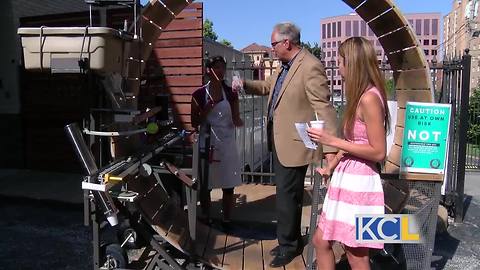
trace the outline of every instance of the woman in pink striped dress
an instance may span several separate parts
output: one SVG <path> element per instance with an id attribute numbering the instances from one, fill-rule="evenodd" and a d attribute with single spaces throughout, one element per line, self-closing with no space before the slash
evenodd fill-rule
<path id="1" fill-rule="evenodd" d="M 326 145 L 337 147 L 339 151 L 334 159 L 325 167 L 317 170 L 326 180 L 330 179 L 327 193 L 314 237 L 313 242 L 315 246 L 318 269 L 334 269 L 335 265 L 331 242 L 338 241 L 344 245 L 349 263 L 352 269 L 370 269 L 369 262 L 369 248 L 382 249 L 384 244 L 374 243 L 358 243 L 355 239 L 355 214 L 384 214 L 384 196 L 380 177 L 377 170 L 376 163 L 384 160 L 386 153 L 386 130 L 388 130 L 389 118 L 388 108 L 386 104 L 385 83 L 378 66 L 377 57 L 371 42 L 361 37 L 352 37 L 343 42 L 339 48 L 339 71 L 344 79 L 347 101 L 342 125 L 344 139 L 332 136 L 318 129 L 308 129 L 309 135 L 313 141 Z"/>

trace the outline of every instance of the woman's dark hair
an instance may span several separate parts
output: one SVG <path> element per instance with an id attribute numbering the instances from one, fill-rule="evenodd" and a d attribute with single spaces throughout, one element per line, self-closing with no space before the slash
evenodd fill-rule
<path id="1" fill-rule="evenodd" d="M 218 56 L 213 56 L 208 58 L 206 62 L 206 67 L 208 68 L 212 68 L 216 63 L 220 62 L 226 65 L 226 61 L 224 57 L 220 56 L 216 55 Z"/>

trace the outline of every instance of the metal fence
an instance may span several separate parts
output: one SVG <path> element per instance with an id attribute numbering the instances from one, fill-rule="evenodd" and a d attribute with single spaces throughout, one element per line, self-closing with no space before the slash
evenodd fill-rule
<path id="1" fill-rule="evenodd" d="M 273 169 L 271 159 L 271 154 L 266 147 L 266 132 L 265 117 L 268 104 L 267 97 L 254 96 L 242 93 L 240 97 L 241 116 L 245 123 L 244 127 L 237 129 L 236 135 L 238 148 L 243 166 L 244 182 L 272 183 Z M 462 79 L 465 62 L 461 59 L 453 59 L 438 63 L 434 61 L 431 66 L 431 76 L 436 102 L 452 104 L 453 119 L 458 119 L 462 110 L 460 104 L 460 94 L 462 87 Z M 256 79 L 264 79 L 275 72 L 275 61 L 261 61 L 256 65 L 242 61 L 233 61 L 228 64 L 232 72 L 236 71 L 243 77 L 252 77 Z M 480 144 L 478 136 L 464 143 L 466 147 L 465 165 L 460 164 L 452 169 L 456 171 L 460 165 L 470 169 L 480 170 Z M 331 101 L 337 111 L 338 117 L 340 119 L 345 98 L 343 84 L 338 84 L 331 83 L 329 87 L 331 92 Z M 450 155 L 458 161 L 458 146 L 460 142 L 458 120 L 452 122 L 452 136 Z M 323 61 L 329 82 L 336 81 L 334 74 L 338 74 L 335 61 Z M 391 82 L 388 86 L 393 89 L 393 74 L 385 60 L 380 62 L 380 66 L 386 80 Z M 470 110 L 476 114 L 470 116 L 470 122 L 478 124 L 480 130 L 480 108 Z M 388 99 L 395 100 L 395 92 L 391 91 Z M 306 176 L 311 178 L 313 174 L 313 167 Z"/>

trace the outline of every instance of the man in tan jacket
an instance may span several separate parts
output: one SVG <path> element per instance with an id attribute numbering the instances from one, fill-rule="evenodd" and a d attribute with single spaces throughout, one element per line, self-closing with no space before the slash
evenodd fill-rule
<path id="1" fill-rule="evenodd" d="M 316 113 L 318 118 L 325 121 L 324 127 L 330 134 L 336 134 L 336 113 L 330 102 L 330 94 L 324 68 L 320 60 L 306 50 L 300 47 L 300 31 L 294 24 L 287 22 L 275 25 L 271 37 L 272 50 L 282 62 L 282 66 L 277 68 L 276 73 L 263 81 L 244 81 L 243 86 L 247 93 L 251 93 L 259 95 L 269 95 L 267 135 L 269 147 L 273 154 L 273 163 L 275 175 L 276 190 L 277 234 L 279 245 L 270 252 L 275 257 L 270 264 L 271 267 L 279 267 L 287 264 L 302 252 L 304 244 L 301 239 L 301 216 L 303 200 L 304 180 L 308 165 L 314 161 L 319 161 L 322 154 L 322 146 L 315 151 L 305 147 L 296 130 L 295 123 L 304 123 L 314 119 Z M 323 151 L 327 160 L 334 157 L 336 149 L 323 147 Z"/>

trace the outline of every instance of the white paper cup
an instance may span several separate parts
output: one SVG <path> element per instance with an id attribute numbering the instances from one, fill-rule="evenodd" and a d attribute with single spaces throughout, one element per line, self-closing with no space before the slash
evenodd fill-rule
<path id="1" fill-rule="evenodd" d="M 310 127 L 313 128 L 319 129 L 323 129 L 324 125 L 324 121 L 322 120 L 312 120 L 314 121 L 310 121 Z"/>

